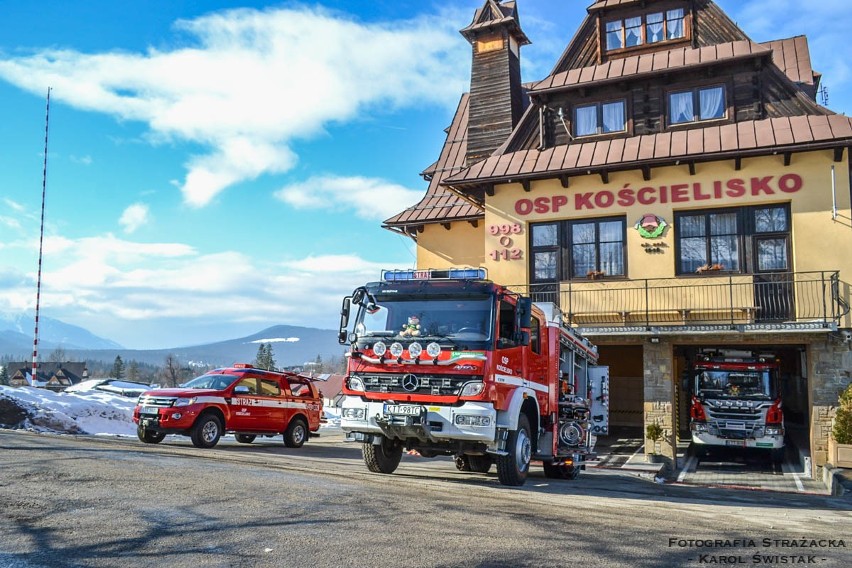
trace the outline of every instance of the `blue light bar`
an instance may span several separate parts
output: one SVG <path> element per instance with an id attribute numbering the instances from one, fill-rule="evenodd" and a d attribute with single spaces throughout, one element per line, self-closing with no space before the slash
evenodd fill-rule
<path id="1" fill-rule="evenodd" d="M 390 270 L 382 271 L 381 280 L 389 282 L 427 280 L 483 280 L 487 278 L 487 272 L 485 268 L 463 268 L 458 269 L 394 270 Z"/>

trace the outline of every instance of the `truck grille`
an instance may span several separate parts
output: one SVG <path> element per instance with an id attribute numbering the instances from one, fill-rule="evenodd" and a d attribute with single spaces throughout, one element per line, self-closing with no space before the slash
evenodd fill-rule
<path id="1" fill-rule="evenodd" d="M 140 396 L 138 404 L 142 406 L 153 407 L 171 407 L 176 399 L 175 397 Z"/>
<path id="2" fill-rule="evenodd" d="M 471 381 L 482 381 L 482 376 L 454 375 L 409 374 L 375 374 L 355 375 L 363 381 L 366 392 L 416 394 L 424 395 L 447 396 L 459 395 L 464 384 Z"/>

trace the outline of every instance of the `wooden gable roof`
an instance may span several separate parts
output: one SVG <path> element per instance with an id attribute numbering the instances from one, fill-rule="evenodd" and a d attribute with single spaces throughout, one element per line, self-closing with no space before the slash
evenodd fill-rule
<path id="1" fill-rule="evenodd" d="M 518 182 L 586 174 L 596 172 L 604 175 L 609 171 L 639 169 L 669 165 L 676 162 L 693 163 L 754 156 L 833 148 L 841 150 L 852 144 L 852 118 L 840 115 L 784 117 L 742 122 L 647 135 L 571 144 L 549 148 L 542 151 L 536 149 L 524 150 L 493 156 L 476 166 L 447 179 L 445 183 L 479 201 L 483 200 L 486 187 L 496 183 Z"/>
<path id="2" fill-rule="evenodd" d="M 786 74 L 788 78 L 815 100 L 821 75 L 812 69 L 808 44 L 806 36 L 799 35 L 791 38 L 766 42 L 761 44 L 772 51 L 772 58 L 775 65 Z"/>
<path id="3" fill-rule="evenodd" d="M 520 27 L 520 23 L 515 0 L 500 3 L 500 0 L 485 0 L 484 5 L 475 12 L 472 23 L 459 32 L 469 40 L 481 34 L 499 28 L 504 28 L 510 31 L 521 45 L 530 44 L 529 40 Z"/>

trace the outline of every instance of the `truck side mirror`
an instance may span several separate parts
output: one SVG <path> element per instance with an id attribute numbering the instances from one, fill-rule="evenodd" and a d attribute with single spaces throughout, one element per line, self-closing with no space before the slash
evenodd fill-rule
<path id="1" fill-rule="evenodd" d="M 528 346 L 531 342 L 530 333 L 529 331 L 520 331 L 516 333 L 515 342 L 520 345 L 524 346 Z"/>
<path id="2" fill-rule="evenodd" d="M 528 329 L 531 327 L 532 313 L 532 300 L 528 297 L 518 298 L 516 310 L 516 329 Z"/>
<path id="3" fill-rule="evenodd" d="M 340 315 L 340 321 L 338 339 L 340 344 L 345 344 L 347 340 L 347 331 L 349 320 L 352 297 L 348 296 L 343 299 Z"/>

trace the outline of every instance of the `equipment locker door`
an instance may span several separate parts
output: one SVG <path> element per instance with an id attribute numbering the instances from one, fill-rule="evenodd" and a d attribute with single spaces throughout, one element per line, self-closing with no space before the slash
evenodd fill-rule
<path id="1" fill-rule="evenodd" d="M 607 435 L 609 430 L 609 369 L 605 366 L 589 366 L 588 371 L 590 396 L 591 400 L 591 417 L 590 422 L 592 434 L 596 436 Z"/>

